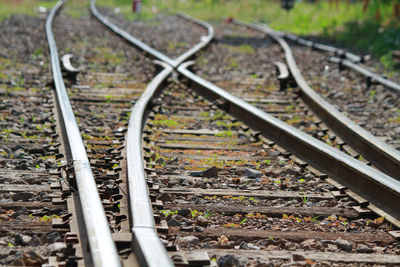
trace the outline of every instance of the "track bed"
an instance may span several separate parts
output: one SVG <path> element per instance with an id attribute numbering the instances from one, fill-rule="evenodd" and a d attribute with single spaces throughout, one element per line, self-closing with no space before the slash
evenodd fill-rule
<path id="1" fill-rule="evenodd" d="M 179 83 L 169 85 L 155 103 L 145 129 L 146 152 L 148 180 L 152 185 L 152 196 L 160 201 L 156 216 L 166 227 L 157 229 L 169 250 L 178 250 L 170 253 L 175 264 L 182 265 L 199 263 L 206 260 L 215 261 L 221 266 L 228 266 L 228 262 L 236 262 L 237 266 L 264 264 L 288 264 L 369 265 L 381 263 L 383 251 L 397 259 L 398 243 L 388 232 L 394 229 L 383 219 L 372 214 L 356 212 L 357 202 L 340 192 L 340 186 L 278 146 L 251 130 L 243 123 L 234 119 L 216 106 L 197 95 L 184 85 Z M 181 104 L 185 98 L 186 104 Z"/>

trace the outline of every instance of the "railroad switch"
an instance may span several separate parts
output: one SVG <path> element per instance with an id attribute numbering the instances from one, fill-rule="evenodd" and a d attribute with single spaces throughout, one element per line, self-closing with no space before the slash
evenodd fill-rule
<path id="1" fill-rule="evenodd" d="M 288 69 L 286 65 L 282 62 L 275 61 L 274 64 L 275 65 L 278 77 L 277 78 L 279 82 L 280 88 L 281 91 L 285 90 L 288 86 L 295 87 L 298 85 Z"/>
<path id="2" fill-rule="evenodd" d="M 71 54 L 65 54 L 67 55 L 63 55 L 61 60 L 62 64 L 63 73 L 65 77 L 66 78 L 70 80 L 72 84 L 75 84 L 77 80 L 77 75 L 81 72 L 81 68 L 76 68 L 72 66 L 71 59 L 74 56 Z"/>

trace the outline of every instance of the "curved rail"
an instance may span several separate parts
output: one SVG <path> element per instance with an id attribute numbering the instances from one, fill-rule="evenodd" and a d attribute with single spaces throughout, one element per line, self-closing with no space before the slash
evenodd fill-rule
<path id="1" fill-rule="evenodd" d="M 392 147 L 383 142 L 345 116 L 316 93 L 307 83 L 298 68 L 290 48 L 287 43 L 272 30 L 268 27 L 235 21 L 235 23 L 260 31 L 268 35 L 281 45 L 284 51 L 289 68 L 298 85 L 302 91 L 304 100 L 315 113 L 319 116 L 345 141 L 355 148 L 361 154 L 375 166 L 395 179 L 400 180 L 400 153 Z"/>
<path id="2" fill-rule="evenodd" d="M 173 60 L 139 40 L 139 39 L 135 38 L 128 33 L 112 23 L 105 17 L 100 13 L 98 11 L 95 4 L 97 0 L 91 0 L 90 5 L 91 11 L 94 16 L 102 23 L 109 28 L 114 32 L 119 35 L 123 38 L 130 42 L 130 43 L 151 55 L 153 58 L 158 59 L 162 61 L 167 63 L 172 66 L 174 64 Z"/>
<path id="3" fill-rule="evenodd" d="M 106 267 L 113 266 L 121 266 L 120 260 L 117 252 L 103 208 L 85 149 L 79 130 L 66 90 L 63 80 L 55 40 L 52 31 L 52 23 L 55 15 L 64 2 L 60 0 L 51 10 L 46 21 L 46 33 L 50 52 L 52 72 L 56 90 L 59 109 L 61 110 L 63 125 L 72 158 L 77 186 L 87 233 L 92 259 L 94 266 L 102 266 Z"/>
<path id="4" fill-rule="evenodd" d="M 380 208 L 393 216 L 392 222 L 400 227 L 400 209 L 398 204 L 400 200 L 400 182 L 385 174 L 367 165 L 324 143 L 281 121 L 250 104 L 207 81 L 191 72 L 186 68 L 194 62 L 187 62 L 178 67 L 178 72 L 190 80 L 192 89 L 197 89 L 199 93 L 212 100 L 218 99 L 222 99 L 229 113 L 245 121 L 250 126 L 262 131 L 264 135 L 278 143 L 307 162 L 312 162 L 315 167 L 321 169 L 331 176 L 338 180 L 349 188 Z"/>
<path id="5" fill-rule="evenodd" d="M 398 84 L 372 72 L 356 64 L 361 62 L 362 64 L 365 60 L 365 57 L 361 57 L 354 54 L 338 48 L 331 46 L 307 40 L 293 34 L 281 32 L 274 30 L 267 25 L 259 23 L 255 23 L 257 26 L 265 29 L 279 37 L 287 39 L 298 43 L 302 45 L 323 51 L 332 53 L 337 57 L 333 57 L 329 60 L 332 62 L 342 64 L 342 65 L 352 69 L 373 80 L 396 92 L 400 92 L 400 84 Z M 236 21 L 236 23 L 247 24 L 240 22 Z M 252 24 L 248 24 L 245 26 L 249 26 Z"/>
<path id="6" fill-rule="evenodd" d="M 223 99 L 230 113 L 245 120 L 251 126 L 261 130 L 268 137 L 275 140 L 301 158 L 311 162 L 330 175 L 344 184 L 363 197 L 376 205 L 377 209 L 389 213 L 392 217 L 386 219 L 400 226 L 400 212 L 397 204 L 400 199 L 400 182 L 379 171 L 374 169 L 310 136 L 283 122 L 219 88 L 190 72 L 187 68 L 192 62 L 178 63 L 167 59 L 166 63 L 177 69 L 180 74 L 188 78 L 192 84 L 192 88 L 197 89 L 202 94 L 211 99 Z M 145 183 L 141 153 L 141 132 L 143 126 L 142 122 L 133 120 L 133 118 L 143 118 L 145 110 L 137 111 L 139 115 L 132 115 L 131 120 L 134 125 L 135 133 L 128 133 L 129 150 L 137 154 L 130 156 L 129 163 L 135 162 L 135 166 L 128 167 L 128 175 L 133 178 L 129 182 L 131 194 L 139 194 L 148 191 Z M 147 239 L 147 233 L 155 233 L 153 219 L 149 205 L 144 212 L 147 218 L 138 219 L 134 224 L 138 224 L 134 229 L 136 238 Z M 136 206 L 136 216 L 142 216 L 143 206 L 132 200 L 131 206 Z M 154 80 L 153 88 L 149 89 L 154 93 L 160 89 L 161 81 L 157 84 Z M 148 53 L 156 50 L 145 45 L 139 47 Z M 149 196 L 138 195 L 139 201 L 146 201 L 148 206 Z M 134 183 L 143 185 L 141 190 L 132 188 Z M 146 101 L 140 105 L 146 107 L 150 98 L 150 92 Z M 151 55 L 162 60 L 167 56 L 159 57 L 155 52 Z M 168 77 L 167 72 L 173 71 L 164 69 L 163 74 Z M 136 39 L 124 32 L 128 36 L 127 40 Z M 154 249 L 149 244 L 148 249 Z"/>
<path id="7" fill-rule="evenodd" d="M 346 58 L 354 62 L 363 62 L 365 61 L 365 57 L 361 57 L 352 53 L 346 51 L 342 49 L 334 47 L 329 45 L 323 44 L 305 39 L 293 34 L 279 31 L 273 29 L 267 25 L 265 24 L 259 23 L 255 23 L 255 25 L 266 28 L 270 31 L 275 33 L 278 37 L 285 38 L 292 41 L 302 45 L 323 51 L 333 53 L 333 54 L 342 58 Z M 236 21 L 234 22 L 243 24 L 242 22 Z"/>
<path id="8" fill-rule="evenodd" d="M 135 104 L 131 112 L 128 129 L 127 140 L 127 158 L 128 180 L 130 201 L 130 205 L 133 223 L 134 243 L 135 251 L 140 253 L 140 261 L 143 266 L 173 266 L 173 265 L 163 245 L 157 236 L 153 212 L 149 196 L 144 169 L 142 150 L 142 137 L 143 121 L 145 117 L 145 112 L 153 96 L 159 92 L 164 81 L 172 72 L 173 68 L 164 62 L 154 61 L 165 68 L 153 79 L 137 102 Z"/>
<path id="9" fill-rule="evenodd" d="M 179 66 L 179 65 L 185 61 L 190 59 L 196 53 L 210 43 L 214 36 L 214 31 L 213 27 L 209 24 L 203 21 L 197 19 L 187 14 L 181 13 L 177 15 L 185 19 L 193 22 L 207 29 L 208 33 L 207 36 L 202 36 L 201 38 L 201 42 L 189 50 L 184 53 L 176 59 L 175 60 L 175 67 Z"/>
<path id="10" fill-rule="evenodd" d="M 148 190 L 144 168 L 142 150 L 142 139 L 143 121 L 145 118 L 145 112 L 152 97 L 159 92 L 164 81 L 171 74 L 173 70 L 186 60 L 192 57 L 196 53 L 210 43 L 214 35 L 214 28 L 209 24 L 196 19 L 188 15 L 180 13 L 179 16 L 183 18 L 191 21 L 207 29 L 208 35 L 202 37 L 199 43 L 175 59 L 172 59 L 139 40 L 112 23 L 97 11 L 95 4 L 96 0 L 91 0 L 91 10 L 95 17 L 106 26 L 119 35 L 137 47 L 160 61 L 155 61 L 155 63 L 161 65 L 164 69 L 153 79 L 135 105 L 132 110 L 128 128 L 127 141 L 127 158 L 128 180 L 131 212 L 133 223 L 134 243 L 134 247 L 141 265 L 146 266 L 174 266 L 163 245 L 157 235 L 153 212 L 150 199 L 148 194 Z"/>
<path id="11" fill-rule="evenodd" d="M 175 59 L 173 59 L 162 53 L 158 51 L 136 38 L 109 21 L 106 17 L 99 13 L 95 5 L 96 0 L 91 0 L 90 7 L 93 14 L 99 21 L 109 28 L 114 32 L 124 38 L 132 44 L 144 51 L 150 55 L 154 58 L 162 61 L 168 64 L 174 68 L 178 67 L 181 63 L 187 60 L 200 50 L 209 44 L 213 38 L 214 34 L 214 29 L 209 23 L 203 22 L 188 15 L 181 13 L 178 15 L 183 18 L 191 21 L 201 26 L 207 28 L 208 32 L 207 36 L 203 36 L 198 44 Z"/>
<path id="12" fill-rule="evenodd" d="M 335 55 L 346 58 L 356 63 L 365 61 L 365 57 L 361 57 L 352 53 L 346 51 L 342 49 L 334 47 L 329 45 L 323 44 L 313 41 L 307 40 L 293 34 L 287 33 L 282 33 L 282 37 L 300 44 L 306 46 L 323 51 L 332 53 Z M 258 24 L 261 25 L 263 24 Z"/>

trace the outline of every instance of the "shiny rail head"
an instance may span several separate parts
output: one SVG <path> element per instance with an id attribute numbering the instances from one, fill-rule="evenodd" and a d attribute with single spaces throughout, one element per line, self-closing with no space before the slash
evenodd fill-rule
<path id="1" fill-rule="evenodd" d="M 135 105 L 132 109 L 128 127 L 127 140 L 127 163 L 131 216 L 133 220 L 134 248 L 137 254 L 141 266 L 149 266 L 153 267 L 164 266 L 174 266 L 166 250 L 157 235 L 152 206 L 147 185 L 144 167 L 142 149 L 142 133 L 146 110 L 151 100 L 161 89 L 163 84 L 173 71 L 172 67 L 166 63 L 161 61 L 154 61 L 154 63 L 164 68 L 159 73 L 149 84 Z"/>
<path id="2" fill-rule="evenodd" d="M 166 251 L 164 246 L 158 237 L 156 231 L 152 229 L 144 228 L 133 228 L 134 239 L 133 246 L 138 255 L 137 254 L 140 266 L 153 267 L 159 267 L 161 266 L 170 267 L 174 266 L 173 262 Z"/>
<path id="3" fill-rule="evenodd" d="M 162 85 L 172 72 L 172 67 L 164 62 L 157 61 L 157 64 L 161 65 L 164 69 L 151 81 L 134 106 L 131 111 L 131 116 L 129 121 L 127 137 L 127 161 L 128 177 L 130 201 L 131 209 L 132 213 L 133 227 L 142 227 L 155 228 L 154 217 L 150 199 L 148 194 L 148 190 L 144 168 L 142 150 L 142 133 L 146 110 L 150 101 L 159 90 Z"/>
<path id="4" fill-rule="evenodd" d="M 92 260 L 94 266 L 105 267 L 112 266 L 119 267 L 121 264 L 117 250 L 112 238 L 111 233 L 96 186 L 94 179 L 75 117 L 69 100 L 61 73 L 60 62 L 58 56 L 56 44 L 52 30 L 53 19 L 58 10 L 62 7 L 64 1 L 59 1 L 54 5 L 49 14 L 46 21 L 46 32 L 50 53 L 52 72 L 56 90 L 57 100 L 59 104 L 62 118 L 73 160 L 75 176 L 77 183 L 82 211 L 88 236 Z"/>

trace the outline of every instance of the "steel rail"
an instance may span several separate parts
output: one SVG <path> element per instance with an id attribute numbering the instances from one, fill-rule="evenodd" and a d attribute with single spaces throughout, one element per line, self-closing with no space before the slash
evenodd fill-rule
<path id="1" fill-rule="evenodd" d="M 385 86 L 386 87 L 391 89 L 398 93 L 400 93 L 400 84 L 398 84 L 374 73 L 348 60 L 335 57 L 331 57 L 329 60 L 332 62 L 337 63 L 352 69 L 360 73 L 372 81 L 377 82 Z"/>
<path id="2" fill-rule="evenodd" d="M 133 246 L 139 261 L 142 266 L 149 266 L 153 267 L 164 266 L 174 266 L 166 250 L 157 235 L 153 211 L 145 176 L 142 150 L 142 133 L 146 110 L 150 101 L 162 88 L 163 83 L 180 64 L 193 56 L 200 50 L 210 43 L 214 35 L 214 29 L 210 24 L 203 22 L 183 13 L 178 14 L 181 17 L 191 21 L 207 29 L 208 35 L 202 37 L 199 43 L 175 59 L 172 59 L 139 40 L 112 23 L 97 11 L 95 4 L 96 0 L 92 0 L 90 4 L 92 13 L 97 19 L 114 32 L 148 54 L 157 59 L 155 63 L 165 68 L 153 79 L 132 109 L 128 127 L 127 140 L 127 172 L 130 202 L 131 215 L 133 222 L 133 226 L 132 231 L 134 235 Z"/>
<path id="3" fill-rule="evenodd" d="M 344 115 L 315 92 L 307 83 L 298 68 L 290 48 L 287 43 L 272 30 L 269 27 L 236 21 L 233 22 L 262 32 L 268 35 L 280 44 L 285 54 L 286 59 L 289 68 L 298 85 L 302 92 L 302 98 L 317 115 L 322 118 L 327 125 L 339 136 L 346 142 L 353 147 L 376 167 L 387 174 L 400 181 L 400 153 L 392 147 L 377 138 Z"/>
<path id="4" fill-rule="evenodd" d="M 361 57 L 354 54 L 338 48 L 331 46 L 307 40 L 292 34 L 277 31 L 273 29 L 267 25 L 259 23 L 255 23 L 255 25 L 268 29 L 269 32 L 273 32 L 276 36 L 290 40 L 298 43 L 305 46 L 310 47 L 324 51 L 332 53 L 337 57 L 332 57 L 330 61 L 336 63 L 342 64 L 360 73 L 369 78 L 371 78 L 375 81 L 396 92 L 400 92 L 400 85 L 368 70 L 356 64 L 361 62 L 362 64 L 365 60 L 365 57 Z"/>
<path id="5" fill-rule="evenodd" d="M 209 24 L 196 18 L 184 13 L 179 13 L 178 16 L 189 21 L 191 21 L 207 29 L 208 33 L 207 36 L 202 36 L 201 38 L 201 42 L 196 45 L 178 57 L 175 61 L 175 68 L 184 62 L 188 60 L 193 56 L 199 51 L 210 43 L 214 36 L 214 31 L 213 27 Z"/>
<path id="6" fill-rule="evenodd" d="M 273 32 L 278 36 L 282 38 L 285 38 L 294 42 L 296 42 L 302 45 L 323 51 L 332 53 L 337 56 L 344 58 L 346 58 L 356 63 L 365 61 L 365 57 L 361 57 L 350 52 L 345 51 L 345 50 L 328 45 L 319 43 L 314 41 L 307 40 L 298 36 L 294 34 L 279 31 L 275 30 L 267 25 L 265 24 L 259 23 L 255 23 L 255 25 L 261 26 L 269 29 L 269 31 Z"/>
<path id="7" fill-rule="evenodd" d="M 228 104 L 227 108 L 230 113 L 245 121 L 252 127 L 262 130 L 264 135 L 276 141 L 281 145 L 301 158 L 309 162 L 344 184 L 377 207 L 393 216 L 387 219 L 399 227 L 400 215 L 399 208 L 397 204 L 400 199 L 400 182 L 385 174 L 368 166 L 349 156 L 308 135 L 262 111 L 250 104 L 232 95 L 190 72 L 187 67 L 194 62 L 187 62 L 179 65 L 171 66 L 176 67 L 179 73 L 189 79 L 192 88 L 197 90 L 208 98 L 215 99 L 222 99 Z M 135 162 L 142 162 L 141 155 L 136 155 Z M 138 150 L 142 147 L 136 142 L 134 149 Z M 142 166 L 138 166 L 139 167 L 131 170 L 133 171 L 142 170 Z M 139 139 L 140 131 L 136 135 L 136 139 Z M 142 125 L 142 124 L 136 121 L 137 125 Z"/>
<path id="8" fill-rule="evenodd" d="M 64 82 L 62 77 L 56 44 L 52 30 L 52 25 L 55 14 L 63 4 L 63 1 L 59 1 L 51 10 L 46 21 L 46 33 L 50 52 L 52 73 L 56 90 L 58 105 L 62 115 L 61 122 L 62 120 L 73 163 L 76 181 L 85 224 L 92 261 L 94 266 L 102 266 L 106 267 L 115 266 L 121 266 L 120 260 L 118 254 L 103 208 L 85 149 L 81 136 L 66 90 Z"/>
<path id="9" fill-rule="evenodd" d="M 170 58 L 163 54 L 136 38 L 135 38 L 125 31 L 121 29 L 117 26 L 111 22 L 97 10 L 95 3 L 96 3 L 96 0 L 91 0 L 90 4 L 90 8 L 93 15 L 103 24 L 109 28 L 115 33 L 128 41 L 135 46 L 146 52 L 154 58 L 162 61 L 167 63 L 172 66 L 174 65 L 174 61 Z"/>
<path id="10" fill-rule="evenodd" d="M 227 110 L 231 114 L 241 119 L 251 126 L 261 131 L 267 137 L 278 143 L 297 156 L 305 161 L 309 162 L 317 168 L 323 171 L 375 205 L 380 209 L 390 214 L 393 218 L 392 223 L 399 226 L 400 212 L 400 208 L 398 204 L 400 200 L 400 182 L 385 174 L 324 143 L 281 121 L 239 98 L 234 96 L 222 89 L 196 75 L 187 69 L 194 62 L 186 62 L 178 67 L 178 72 L 190 81 L 190 87 L 211 100 L 222 99 Z"/>
<path id="11" fill-rule="evenodd" d="M 136 252 L 140 252 L 139 259 L 142 266 L 174 266 L 163 245 L 157 235 L 153 212 L 147 186 L 142 153 L 142 133 L 146 110 L 151 99 L 160 91 L 164 81 L 172 73 L 173 68 L 166 63 L 159 61 L 154 61 L 164 68 L 150 83 L 132 109 L 128 127 L 127 140 L 127 160 L 128 180 L 131 214 L 133 222 L 134 246 Z"/>
<path id="12" fill-rule="evenodd" d="M 173 59 L 151 47 L 138 39 L 134 37 L 111 22 L 104 16 L 100 13 L 98 11 L 95 5 L 96 0 L 91 0 L 90 7 L 93 14 L 99 21 L 109 28 L 114 32 L 122 37 L 128 41 L 135 46 L 144 51 L 150 55 L 154 58 L 164 62 L 175 68 L 190 58 L 196 53 L 210 43 L 214 36 L 214 31 L 213 27 L 209 24 L 201 21 L 183 13 L 179 13 L 179 16 L 183 18 L 191 21 L 201 26 L 207 28 L 208 32 L 207 36 L 202 36 L 202 37 L 199 43 L 175 59 Z"/>
<path id="13" fill-rule="evenodd" d="M 323 44 L 313 41 L 307 40 L 293 34 L 287 33 L 282 33 L 282 36 L 287 39 L 298 43 L 302 45 L 306 46 L 323 51 L 332 53 L 335 55 L 346 58 L 356 63 L 365 61 L 365 57 L 362 57 L 346 51 L 342 49 L 334 47 L 329 45 Z"/>

